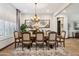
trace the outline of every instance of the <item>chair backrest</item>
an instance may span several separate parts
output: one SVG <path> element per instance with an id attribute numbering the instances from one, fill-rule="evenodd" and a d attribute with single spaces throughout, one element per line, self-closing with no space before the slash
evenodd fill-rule
<path id="1" fill-rule="evenodd" d="M 32 36 L 33 35 L 33 31 L 31 30 L 29 30 L 29 32 L 31 35 Z"/>
<path id="2" fill-rule="evenodd" d="M 47 30 L 46 33 L 47 37 L 49 35 L 50 31 L 51 30 Z"/>
<path id="3" fill-rule="evenodd" d="M 36 32 L 40 32 L 39 28 Z"/>
<path id="4" fill-rule="evenodd" d="M 22 39 L 27 41 L 30 40 L 30 33 L 29 32 L 25 32 L 23 33 L 22 34 Z"/>
<path id="5" fill-rule="evenodd" d="M 66 34 L 66 32 L 64 31 L 61 32 L 61 37 L 64 38 L 65 38 Z"/>
<path id="6" fill-rule="evenodd" d="M 19 38 L 19 32 L 18 31 L 14 31 L 14 38 Z"/>
<path id="7" fill-rule="evenodd" d="M 35 37 L 35 33 L 34 35 L 32 30 L 29 31 L 31 37 Z"/>
<path id="8" fill-rule="evenodd" d="M 41 29 L 39 29 L 40 32 L 45 32 Z"/>
<path id="9" fill-rule="evenodd" d="M 57 36 L 57 33 L 53 31 L 51 33 L 50 31 L 48 38 L 49 36 L 49 40 L 54 41 L 52 40 L 56 40 Z"/>
<path id="10" fill-rule="evenodd" d="M 22 33 L 20 31 L 19 33 L 19 37 L 22 37 Z"/>
<path id="11" fill-rule="evenodd" d="M 39 41 L 43 41 L 44 39 L 44 33 L 42 32 L 37 32 L 36 35 L 36 40 Z"/>

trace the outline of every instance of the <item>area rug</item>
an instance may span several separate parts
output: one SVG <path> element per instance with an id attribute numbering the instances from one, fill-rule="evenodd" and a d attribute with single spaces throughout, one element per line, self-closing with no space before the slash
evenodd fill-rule
<path id="1" fill-rule="evenodd" d="M 8 53 L 0 53 L 0 56 L 71 56 L 71 54 L 67 51 L 70 49 L 65 48 L 62 46 L 57 47 L 56 51 L 54 47 L 49 49 L 48 48 L 47 46 L 44 46 L 44 48 L 42 47 L 37 47 L 37 51 L 36 48 L 35 44 L 33 44 L 31 48 L 32 49 L 30 49 L 26 47 L 25 46 L 23 50 L 22 51 L 22 46 L 21 45 L 15 49 L 16 48 L 9 50 L 12 52 Z"/>
<path id="2" fill-rule="evenodd" d="M 37 48 L 37 51 L 35 47 L 30 48 L 32 49 L 24 48 L 24 49 L 23 51 L 21 47 L 17 47 L 19 48 L 14 49 L 12 53 L 10 53 L 14 56 L 67 56 L 71 55 L 67 52 L 69 51 L 66 51 L 66 49 L 62 47 L 59 47 L 55 50 L 54 48 L 50 49 L 52 48 L 49 49 L 45 47 L 44 49 L 42 48 Z"/>

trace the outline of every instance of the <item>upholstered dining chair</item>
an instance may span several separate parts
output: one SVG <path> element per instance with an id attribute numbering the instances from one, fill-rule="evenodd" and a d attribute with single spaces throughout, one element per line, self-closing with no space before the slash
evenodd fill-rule
<path id="1" fill-rule="evenodd" d="M 32 33 L 34 32 L 31 30 L 29 30 L 29 31 L 31 38 L 32 42 L 35 42 L 35 39 L 36 35 Z"/>
<path id="2" fill-rule="evenodd" d="M 47 30 L 46 33 L 47 37 L 51 31 L 49 30 Z"/>
<path id="3" fill-rule="evenodd" d="M 24 47 L 24 45 L 25 45 L 29 47 L 31 47 L 32 43 L 31 39 L 30 38 L 30 33 L 29 32 L 25 32 L 23 33 L 22 34 L 22 51 Z"/>
<path id="4" fill-rule="evenodd" d="M 29 30 L 29 32 L 31 36 L 35 36 L 35 34 L 33 34 L 33 30 Z"/>
<path id="5" fill-rule="evenodd" d="M 66 31 L 62 31 L 60 36 L 59 34 L 57 37 L 57 47 L 59 42 L 62 46 L 63 45 L 64 48 L 65 46 L 65 41 Z"/>
<path id="6" fill-rule="evenodd" d="M 37 32 L 36 35 L 36 51 L 37 49 L 38 44 L 39 46 L 42 45 L 44 49 L 44 33 L 42 32 Z"/>
<path id="7" fill-rule="evenodd" d="M 56 50 L 57 44 L 57 33 L 53 31 L 51 31 L 48 36 L 47 45 L 49 50 L 49 46 L 51 45 L 53 47 L 54 46 Z"/>
<path id="8" fill-rule="evenodd" d="M 22 42 L 22 32 L 19 32 L 19 38 L 21 44 Z"/>
<path id="9" fill-rule="evenodd" d="M 14 35 L 15 41 L 15 49 L 17 46 L 18 43 L 18 47 L 20 42 L 19 32 L 18 31 L 14 31 Z"/>

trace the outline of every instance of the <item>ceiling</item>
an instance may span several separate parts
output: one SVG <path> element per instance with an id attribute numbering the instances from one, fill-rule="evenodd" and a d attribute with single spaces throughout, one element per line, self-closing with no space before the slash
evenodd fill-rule
<path id="1" fill-rule="evenodd" d="M 63 7 L 66 3 L 38 3 L 37 6 L 37 13 L 40 14 L 46 13 L 44 14 L 48 13 L 50 14 L 54 13 Z M 12 3 L 13 6 L 18 9 L 23 13 L 30 14 L 34 14 L 35 10 L 35 4 L 33 3 Z"/>
<path id="2" fill-rule="evenodd" d="M 72 3 L 66 8 L 64 8 L 66 9 L 62 11 L 62 13 L 71 14 L 71 15 L 78 14 L 79 14 L 79 3 Z"/>

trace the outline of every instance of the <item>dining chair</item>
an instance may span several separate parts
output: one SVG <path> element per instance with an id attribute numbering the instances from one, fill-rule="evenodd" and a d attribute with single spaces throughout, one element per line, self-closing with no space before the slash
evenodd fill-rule
<path id="1" fill-rule="evenodd" d="M 65 41 L 66 31 L 62 31 L 60 36 L 59 34 L 57 37 L 57 47 L 59 42 L 62 46 L 63 45 L 64 48 L 65 46 Z"/>
<path id="2" fill-rule="evenodd" d="M 44 49 L 44 33 L 42 32 L 37 32 L 36 35 L 36 42 L 35 40 L 36 44 L 36 51 L 37 49 L 38 44 L 39 46 L 43 46 Z"/>
<path id="3" fill-rule="evenodd" d="M 53 47 L 54 46 L 56 50 L 57 44 L 57 33 L 53 31 L 51 31 L 48 36 L 47 44 L 48 48 L 48 50 L 51 45 Z"/>
<path id="4" fill-rule="evenodd" d="M 21 44 L 22 42 L 22 32 L 17 33 L 19 34 L 19 38 Z"/>
<path id="5" fill-rule="evenodd" d="M 47 37 L 51 31 L 49 30 L 47 30 L 46 33 Z"/>
<path id="6" fill-rule="evenodd" d="M 29 30 L 30 35 L 32 42 L 35 42 L 35 39 L 36 35 L 32 33 L 34 32 L 31 30 Z"/>
<path id="7" fill-rule="evenodd" d="M 15 41 L 15 49 L 17 46 L 18 43 L 18 47 L 20 42 L 19 32 L 18 31 L 14 31 L 14 35 Z"/>
<path id="8" fill-rule="evenodd" d="M 30 33 L 29 32 L 26 32 L 22 33 L 22 51 L 24 47 L 24 46 L 28 46 L 30 48 L 32 44 L 32 42 L 30 38 Z"/>

